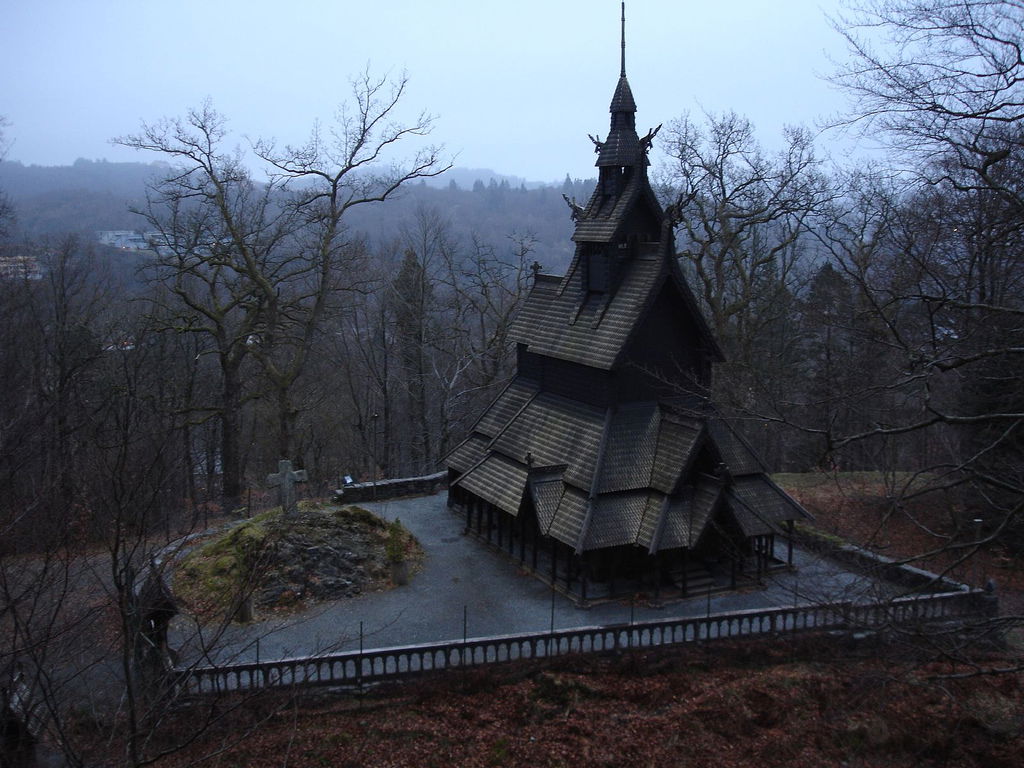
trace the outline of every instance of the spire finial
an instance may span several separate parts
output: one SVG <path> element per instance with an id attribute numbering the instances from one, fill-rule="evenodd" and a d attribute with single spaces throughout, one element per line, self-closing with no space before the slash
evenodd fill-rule
<path id="1" fill-rule="evenodd" d="M 626 77 L 625 56 L 626 45 L 625 40 L 625 4 L 624 0 L 621 4 L 621 68 L 620 77 Z"/>

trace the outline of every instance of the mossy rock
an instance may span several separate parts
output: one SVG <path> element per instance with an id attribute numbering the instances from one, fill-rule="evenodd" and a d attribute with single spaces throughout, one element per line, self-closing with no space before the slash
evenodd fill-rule
<path id="1" fill-rule="evenodd" d="M 417 541 L 398 521 L 390 524 L 362 507 L 325 508 L 317 503 L 302 502 L 295 517 L 285 518 L 277 507 L 240 524 L 191 552 L 178 566 L 174 589 L 187 605 L 202 618 L 230 615 L 241 594 L 251 594 L 257 607 L 267 609 L 292 609 L 305 603 L 349 597 L 394 586 L 389 565 L 397 561 L 409 562 L 409 571 L 414 573 L 423 553 Z"/>

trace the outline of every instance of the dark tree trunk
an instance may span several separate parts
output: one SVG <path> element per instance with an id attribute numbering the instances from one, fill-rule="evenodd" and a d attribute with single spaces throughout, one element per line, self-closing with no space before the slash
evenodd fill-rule
<path id="1" fill-rule="evenodd" d="M 295 412 L 290 406 L 287 388 L 280 386 L 277 390 L 278 432 L 278 458 L 291 460 L 292 456 Z"/>
<path id="2" fill-rule="evenodd" d="M 241 388 L 237 368 L 225 365 L 222 389 L 223 402 L 220 415 L 221 429 L 221 442 L 222 506 L 225 511 L 235 509 L 240 502 L 242 487 L 240 447 L 239 443 L 241 426 Z"/>

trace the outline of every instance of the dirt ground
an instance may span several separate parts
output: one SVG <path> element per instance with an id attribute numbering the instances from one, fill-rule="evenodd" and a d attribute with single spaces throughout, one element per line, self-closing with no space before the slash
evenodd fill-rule
<path id="1" fill-rule="evenodd" d="M 949 679 L 957 670 L 945 665 L 833 642 L 784 640 L 608 658 L 583 657 L 541 669 L 525 665 L 370 692 L 364 697 L 324 695 L 295 702 L 281 695 L 251 700 L 167 764 L 185 766 L 215 752 L 214 766 L 623 766 L 709 766 L 816 768 L 824 766 L 974 766 L 992 768 L 1019 766 L 1024 749 L 1024 691 L 1020 674 Z"/>
<path id="2" fill-rule="evenodd" d="M 1024 554 L 1014 552 L 999 542 L 989 523 L 976 526 L 970 513 L 958 508 L 956 502 L 937 494 L 929 494 L 906 504 L 893 504 L 894 482 L 875 473 L 857 473 L 780 475 L 775 480 L 815 516 L 814 527 L 891 558 L 904 559 L 916 566 L 980 588 L 992 579 L 998 589 L 1002 613 L 1024 614 Z M 981 546 L 973 546 L 980 538 Z"/>

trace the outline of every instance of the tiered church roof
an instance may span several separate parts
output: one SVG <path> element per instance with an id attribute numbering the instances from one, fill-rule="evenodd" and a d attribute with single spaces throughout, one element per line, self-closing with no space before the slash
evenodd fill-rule
<path id="1" fill-rule="evenodd" d="M 656 198 L 647 176 L 647 153 L 656 130 L 641 139 L 635 129 L 636 105 L 626 76 L 624 63 L 610 104 L 611 124 L 607 138 L 597 144 L 599 179 L 589 203 L 582 208 L 572 203 L 577 251 L 565 277 L 539 274 L 509 334 L 519 347 L 517 376 L 479 420 L 469 437 L 448 456 L 453 485 L 514 517 L 530 509 L 542 534 L 566 544 L 577 553 L 629 545 L 653 553 L 669 549 L 694 549 L 709 526 L 725 526 L 747 538 L 776 532 L 782 523 L 807 514 L 772 482 L 746 442 L 723 420 L 708 400 L 711 364 L 724 358 L 677 263 L 672 223 Z"/>
<path id="2" fill-rule="evenodd" d="M 763 535 L 778 530 L 781 522 L 802 516 L 802 510 L 768 478 L 764 467 L 744 441 L 721 417 L 712 412 L 699 415 L 670 401 L 641 401 L 600 408 L 541 390 L 534 384 L 517 378 L 504 391 L 475 426 L 470 437 L 449 456 L 448 465 L 458 473 L 457 485 L 516 517 L 526 499 L 533 503 L 542 533 L 581 551 L 624 545 L 639 546 L 651 552 L 682 547 L 693 548 L 720 503 L 728 506 L 745 536 Z M 719 476 L 694 470 L 698 464 L 725 470 Z"/>

